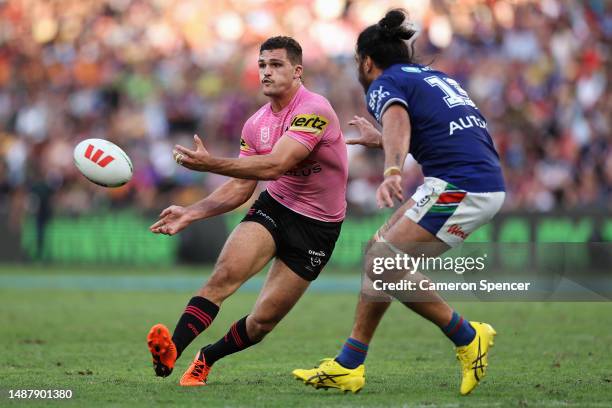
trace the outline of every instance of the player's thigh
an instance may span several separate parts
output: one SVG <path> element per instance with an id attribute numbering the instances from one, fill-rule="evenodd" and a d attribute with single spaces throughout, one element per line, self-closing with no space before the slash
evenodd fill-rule
<path id="1" fill-rule="evenodd" d="M 251 315 L 252 319 L 260 324 L 268 324 L 273 325 L 280 321 L 292 308 L 302 296 L 311 282 L 299 276 L 293 271 L 281 260 L 277 258 L 273 262 L 264 285 L 254 306 Z"/>
<path id="2" fill-rule="evenodd" d="M 396 249 L 404 253 L 431 256 L 437 256 L 449 249 L 448 245 L 444 243 L 438 238 L 430 232 L 406 216 L 402 216 L 395 223 L 394 222 L 382 236 L 385 242 L 392 245 Z"/>
<path id="3" fill-rule="evenodd" d="M 365 250 L 366 256 L 376 242 L 384 241 L 383 237 L 392 225 L 402 218 L 407 209 L 414 205 L 414 201 L 411 199 L 409 199 L 396 210 L 395 210 L 391 216 L 374 234 L 370 240 L 366 243 Z"/>
<path id="4" fill-rule="evenodd" d="M 259 223 L 246 221 L 239 224 L 233 231 L 228 238 L 220 254 L 208 284 L 221 285 L 233 285 L 243 282 L 261 270 L 270 260 L 274 256 L 276 249 L 275 243 L 273 237 L 267 229 Z"/>
<path id="5" fill-rule="evenodd" d="M 394 258 L 399 254 L 405 254 L 417 256 L 424 255 L 428 257 L 437 256 L 448 250 L 449 246 L 443 242 L 430 232 L 406 216 L 406 212 L 415 205 L 415 200 L 409 200 L 397 210 L 390 219 L 377 233 L 374 242 L 368 248 L 365 255 L 364 264 L 366 275 L 365 289 L 362 293 L 368 300 L 373 294 L 366 289 L 370 287 L 369 282 L 381 278 L 374 273 L 373 268 L 375 261 L 386 258 Z M 381 296 L 379 300 L 390 300 L 389 297 L 375 291 L 375 297 Z"/>
<path id="6" fill-rule="evenodd" d="M 414 200 L 409 199 L 398 208 L 398 209 L 394 211 L 390 218 L 378 229 L 374 237 L 374 240 L 378 239 L 384 235 L 396 222 L 403 218 L 406 211 L 415 204 Z"/>
<path id="7" fill-rule="evenodd" d="M 385 224 L 379 228 L 374 237 L 374 242 L 382 243 L 384 242 L 391 243 L 395 248 L 404 252 L 408 252 L 418 250 L 425 250 L 431 256 L 438 255 L 448 249 L 438 238 L 406 216 L 406 212 L 415 205 L 414 199 L 409 199 L 396 210 Z"/>

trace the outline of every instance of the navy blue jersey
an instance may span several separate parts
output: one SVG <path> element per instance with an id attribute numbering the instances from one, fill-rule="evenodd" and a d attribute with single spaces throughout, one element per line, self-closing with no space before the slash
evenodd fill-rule
<path id="1" fill-rule="evenodd" d="M 386 69 L 369 87 L 366 97 L 369 112 L 380 122 L 384 111 L 393 104 L 401 104 L 406 108 L 410 116 L 411 128 L 410 152 L 420 165 L 425 176 L 440 178 L 470 192 L 486 192 L 505 191 L 504 182 L 498 155 L 487 129 L 485 119 L 462 87 L 454 80 L 442 72 L 418 64 L 396 64 Z"/>

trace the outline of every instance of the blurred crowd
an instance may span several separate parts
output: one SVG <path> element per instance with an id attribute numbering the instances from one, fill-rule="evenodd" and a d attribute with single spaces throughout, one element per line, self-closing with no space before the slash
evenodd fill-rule
<path id="1" fill-rule="evenodd" d="M 508 194 L 505 209 L 534 211 L 610 209 L 612 183 L 611 78 L 612 2 L 601 0 L 582 1 L 556 0 L 529 1 L 461 0 L 366 1 L 352 0 L 297 1 L 103 0 L 0 0 L 0 206 L 14 209 L 37 208 L 44 218 L 52 209 L 76 214 L 95 208 L 137 207 L 154 211 L 171 203 L 188 204 L 199 199 L 224 181 L 224 177 L 187 171 L 174 164 L 171 151 L 174 144 L 191 145 L 194 132 L 202 136 L 208 149 L 216 155 L 237 156 L 242 123 L 266 100 L 260 95 L 256 61 L 259 44 L 271 35 L 293 35 L 304 47 L 305 86 L 328 97 L 342 121 L 346 138 L 355 132 L 347 123 L 355 114 L 366 116 L 363 91 L 358 83 L 353 57 L 355 38 L 366 25 L 374 23 L 392 6 L 406 7 L 420 32 L 415 44 L 422 61 L 455 77 L 464 85 L 485 116 L 504 165 Z M 104 189 L 91 184 L 77 172 L 72 159 L 73 146 L 85 138 L 104 138 L 121 145 L 131 157 L 136 171 L 131 182 L 120 189 Z M 353 213 L 375 212 L 373 197 L 382 175 L 380 152 L 350 147 L 349 209 Z M 418 165 L 408 160 L 405 170 L 406 191 L 414 190 L 422 178 Z"/>

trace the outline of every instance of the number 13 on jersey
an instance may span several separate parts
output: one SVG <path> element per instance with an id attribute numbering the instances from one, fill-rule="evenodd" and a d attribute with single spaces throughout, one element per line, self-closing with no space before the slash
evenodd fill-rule
<path id="1" fill-rule="evenodd" d="M 467 105 L 476 108 L 474 103 L 469 97 L 466 91 L 454 80 L 448 77 L 442 78 L 435 76 L 431 76 L 424 79 L 430 86 L 439 88 L 445 95 L 443 99 L 450 109 L 456 106 L 463 106 Z"/>

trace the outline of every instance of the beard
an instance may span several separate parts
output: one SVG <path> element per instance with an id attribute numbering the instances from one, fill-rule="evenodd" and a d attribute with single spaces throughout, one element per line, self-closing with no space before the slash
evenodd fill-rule
<path id="1" fill-rule="evenodd" d="M 280 92 L 277 90 L 276 89 L 264 88 L 262 92 L 263 92 L 264 96 L 269 97 L 273 97 L 277 96 L 282 92 Z"/>
<path id="2" fill-rule="evenodd" d="M 367 92 L 371 83 L 370 79 L 369 81 L 368 79 L 364 69 L 363 63 L 360 63 L 358 67 L 358 79 L 364 90 L 367 94 Z"/>

